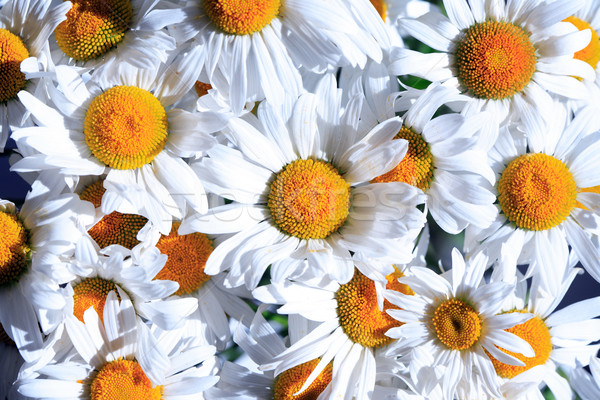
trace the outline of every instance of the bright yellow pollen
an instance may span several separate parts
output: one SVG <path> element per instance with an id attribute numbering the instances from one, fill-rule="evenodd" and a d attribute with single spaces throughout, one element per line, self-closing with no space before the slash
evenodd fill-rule
<path id="1" fill-rule="evenodd" d="M 165 110 L 156 97 L 146 90 L 131 86 L 116 86 L 99 95 L 93 100 L 86 113 L 84 131 L 87 145 L 97 159 L 109 167 L 117 169 L 135 169 L 151 162 L 164 148 L 168 134 L 167 127 L 167 118 Z"/>
<path id="2" fill-rule="evenodd" d="M 337 311 L 340 326 L 351 340 L 366 347 L 373 348 L 381 347 L 390 343 L 392 339 L 384 334 L 390 329 L 402 325 L 385 311 L 389 309 L 399 309 L 385 299 L 383 311 L 379 309 L 376 290 L 374 282 L 366 277 L 356 269 L 352 280 L 345 284 L 340 286 L 335 296 L 338 304 Z M 403 276 L 399 270 L 387 277 L 388 281 L 387 288 L 407 294 L 413 294 L 409 287 L 398 282 L 397 278 Z"/>
<path id="3" fill-rule="evenodd" d="M 22 61 L 29 57 L 29 53 L 21 38 L 4 29 L 0 29 L 0 104 L 16 97 L 18 92 L 25 87 L 26 82 L 25 75 L 21 72 L 20 67 Z"/>
<path id="4" fill-rule="evenodd" d="M 504 378 L 511 379 L 519 374 L 536 366 L 545 364 L 548 360 L 552 349 L 551 336 L 548 327 L 541 318 L 536 316 L 531 319 L 523 323 L 505 330 L 516 335 L 530 344 L 535 352 L 535 356 L 530 358 L 526 357 L 519 353 L 514 353 L 507 350 L 501 349 L 504 352 L 519 359 L 527 365 L 524 366 L 515 366 L 502 363 L 497 360 L 487 353 L 495 368 L 498 375 Z M 517 312 L 528 312 L 526 311 L 514 311 Z"/>
<path id="5" fill-rule="evenodd" d="M 265 27 L 279 14 L 281 4 L 281 0 L 203 0 L 203 5 L 207 15 L 214 24 L 225 33 L 241 35 L 246 35 L 261 31 Z"/>
<path id="6" fill-rule="evenodd" d="M 475 309 L 463 301 L 458 299 L 451 299 L 443 302 L 436 308 L 432 320 L 433 329 L 439 340 L 450 349 L 455 350 L 463 350 L 468 349 L 476 343 L 480 338 L 482 327 L 481 319 Z"/>
<path id="7" fill-rule="evenodd" d="M 274 222 L 282 231 L 302 239 L 320 239 L 325 238 L 338 229 L 346 220 L 349 213 L 350 203 L 350 186 L 332 165 L 324 161 L 308 159 L 299 159 L 285 166 L 277 175 L 270 188 L 268 204 Z"/>
<path id="8" fill-rule="evenodd" d="M 159 385 L 155 387 L 146 375 L 137 361 L 122 359 L 106 363 L 93 380 L 90 389 L 90 400 L 161 400 L 163 397 L 163 387 Z"/>
<path id="9" fill-rule="evenodd" d="M 199 98 L 207 94 L 210 89 L 212 89 L 212 85 L 200 81 L 196 81 L 194 85 L 194 88 Z"/>
<path id="10" fill-rule="evenodd" d="M 558 225 L 566 219 L 576 204 L 577 189 L 573 176 L 562 161 L 545 154 L 538 153 L 522 155 L 511 162 L 503 172 L 498 184 L 499 204 L 506 217 L 520 228 L 531 230 L 546 230 Z"/>
<path id="11" fill-rule="evenodd" d="M 0 287 L 16 282 L 27 269 L 29 256 L 31 251 L 28 241 L 28 232 L 21 222 L 15 214 L 0 212 Z"/>
<path id="12" fill-rule="evenodd" d="M 76 318 L 83 322 L 83 315 L 86 310 L 93 306 L 101 321 L 103 321 L 103 311 L 106 299 L 110 291 L 114 290 L 118 296 L 118 292 L 115 283 L 109 280 L 98 277 L 84 279 L 73 287 L 74 293 L 74 309 L 73 313 Z"/>
<path id="13" fill-rule="evenodd" d="M 578 18 L 573 16 L 566 18 L 565 22 L 569 22 L 576 26 L 579 31 L 590 29 L 592 36 L 590 43 L 583 49 L 579 51 L 574 54 L 574 58 L 581 60 L 587 63 L 596 69 L 597 65 L 600 60 L 600 39 L 597 32 L 592 27 L 589 23 Z"/>
<path id="14" fill-rule="evenodd" d="M 58 45 L 65 54 L 78 61 L 87 61 L 102 56 L 123 40 L 125 32 L 129 29 L 133 14 L 130 0 L 71 0 L 73 6 L 67 13 L 67 19 L 58 25 L 55 31 L 55 37 Z"/>
<path id="15" fill-rule="evenodd" d="M 294 395 L 303 385 L 306 380 L 317 365 L 320 359 L 316 359 L 291 368 L 283 372 L 276 377 L 273 390 L 274 394 L 272 399 L 277 400 L 316 400 L 331 381 L 332 377 L 332 363 L 329 363 L 306 390 L 294 397 Z"/>
<path id="16" fill-rule="evenodd" d="M 114 211 L 104 217 L 88 230 L 88 234 L 96 241 L 100 248 L 104 248 L 110 245 L 117 244 L 129 249 L 131 249 L 138 244 L 137 235 L 140 230 L 145 226 L 148 220 L 142 216 L 134 214 L 125 214 Z M 100 206 L 102 197 L 105 191 L 103 184 L 103 180 L 94 183 L 85 188 L 80 195 L 81 199 L 92 203 L 96 208 Z"/>
<path id="17" fill-rule="evenodd" d="M 387 15 L 387 5 L 385 0 L 370 0 L 371 3 L 381 17 L 383 21 L 386 21 Z"/>
<path id="18" fill-rule="evenodd" d="M 154 279 L 169 280 L 174 281 L 179 283 L 179 288 L 175 295 L 189 294 L 194 292 L 210 279 L 210 276 L 204 273 L 204 268 L 207 260 L 213 249 L 212 242 L 205 234 L 199 233 L 193 233 L 185 235 L 180 235 L 177 233 L 180 223 L 174 223 L 168 236 L 162 236 L 159 240 L 156 246 L 162 254 L 166 254 L 168 258 L 166 263 L 162 270 L 158 273 Z"/>
<path id="19" fill-rule="evenodd" d="M 491 20 L 473 25 L 466 30 L 463 37 L 457 45 L 456 58 L 456 66 L 458 80 L 472 96 L 484 99 L 501 99 L 508 98 L 522 91 L 531 80 L 536 66 L 536 51 L 527 32 L 521 28 L 509 22 Z"/>
<path id="20" fill-rule="evenodd" d="M 408 150 L 404 158 L 398 165 L 388 172 L 373 179 L 372 182 L 403 182 L 414 186 L 424 190 L 428 189 L 433 178 L 433 158 L 429 144 L 424 139 L 422 135 L 409 128 L 403 126 L 394 139 L 406 139 L 409 143 Z"/>

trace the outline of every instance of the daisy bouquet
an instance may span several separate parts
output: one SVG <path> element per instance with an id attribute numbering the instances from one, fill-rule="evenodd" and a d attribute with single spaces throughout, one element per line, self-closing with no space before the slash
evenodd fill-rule
<path id="1" fill-rule="evenodd" d="M 3 194 L 14 176 L 27 182 L 27 195 L 0 198 L 0 400 L 55 399 L 125 400 L 258 399 L 597 400 L 600 395 L 600 107 L 600 4 L 595 0 L 0 0 L 0 150 L 8 164 L 0 188 Z M 592 282 L 591 289 L 570 300 L 578 282 Z"/>

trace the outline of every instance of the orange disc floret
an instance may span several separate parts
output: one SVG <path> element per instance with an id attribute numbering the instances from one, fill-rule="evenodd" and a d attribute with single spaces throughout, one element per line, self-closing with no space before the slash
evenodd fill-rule
<path id="1" fill-rule="evenodd" d="M 73 5 L 66 15 L 67 19 L 59 24 L 55 31 L 55 37 L 58 45 L 65 54 L 78 61 L 85 61 L 97 58 L 105 54 L 123 40 L 126 32 L 129 28 L 132 20 L 133 12 L 130 0 L 71 0 Z"/>
<path id="2" fill-rule="evenodd" d="M 261 31 L 266 26 L 276 17 L 278 16 L 281 5 L 281 0 L 203 0 L 203 5 L 207 15 L 214 25 L 225 33 L 240 35 L 246 35 Z"/>
<path id="3" fill-rule="evenodd" d="M 319 359 L 315 359 L 291 368 L 283 372 L 275 378 L 273 393 L 273 400 L 316 400 L 331 381 L 332 377 L 332 363 L 329 363 L 311 384 L 308 388 L 298 395 L 294 395 L 302 386 L 319 362 Z"/>
<path id="4" fill-rule="evenodd" d="M 536 316 L 521 324 L 505 330 L 516 335 L 530 344 L 534 351 L 535 356 L 530 358 L 526 357 L 519 353 L 514 353 L 508 350 L 500 349 L 504 352 L 516 358 L 525 363 L 525 366 L 515 366 L 502 363 L 487 353 L 492 362 L 498 375 L 504 378 L 511 379 L 519 374 L 536 366 L 545 364 L 548 360 L 553 347 L 549 329 L 543 320 L 540 317 Z M 528 312 L 526 311 L 512 311 L 515 312 Z"/>
<path id="5" fill-rule="evenodd" d="M 85 116 L 84 131 L 86 142 L 92 153 L 99 161 L 112 168 L 125 170 L 138 168 L 152 161 L 164 148 L 167 138 L 167 118 L 165 110 L 157 98 L 148 91 L 132 86 L 116 86 L 97 96 L 91 103 Z"/>
<path id="6" fill-rule="evenodd" d="M 577 188 L 573 176 L 564 163 L 555 157 L 541 153 L 529 153 L 521 156 L 510 162 L 502 174 L 498 184 L 499 195 L 498 200 L 501 208 L 508 220 L 516 224 L 519 228 L 538 231 L 549 229 L 563 222 L 568 216 L 576 204 Z"/>
<path id="7" fill-rule="evenodd" d="M 0 287 L 17 282 L 21 275 L 27 271 L 28 264 L 31 250 L 29 243 L 29 235 L 25 227 L 15 214 L 0 211 L 0 232 L 3 232 L 0 236 Z"/>
<path id="8" fill-rule="evenodd" d="M 83 315 L 85 311 L 93 306 L 101 321 L 103 321 L 103 312 L 106 299 L 110 291 L 115 291 L 118 297 L 118 292 L 115 284 L 113 281 L 104 279 L 99 277 L 85 278 L 73 287 L 74 295 L 74 308 L 73 313 L 76 318 L 83 322 Z"/>
<path id="9" fill-rule="evenodd" d="M 381 347 L 390 343 L 392 339 L 384 334 L 390 329 L 402 325 L 385 311 L 389 309 L 399 309 L 385 299 L 383 311 L 379 309 L 376 290 L 374 282 L 366 277 L 356 269 L 353 278 L 347 284 L 341 285 L 335 295 L 337 303 L 337 312 L 340 326 L 351 340 L 366 347 L 373 348 Z M 406 294 L 412 294 L 412 290 L 405 285 L 398 283 L 397 278 L 404 275 L 398 271 L 387 276 L 388 280 L 387 288 L 399 291 Z"/>
<path id="10" fill-rule="evenodd" d="M 403 182 L 424 190 L 428 189 L 433 179 L 433 174 L 434 170 L 433 163 L 433 157 L 429 143 L 424 140 L 423 136 L 412 129 L 403 126 L 394 139 L 404 139 L 408 141 L 409 145 L 406 155 L 398 165 L 388 172 L 373 179 L 372 182 Z"/>
<path id="11" fill-rule="evenodd" d="M 199 233 L 193 233 L 185 235 L 180 235 L 177 233 L 180 223 L 174 223 L 168 236 L 161 236 L 156 246 L 162 253 L 168 256 L 166 264 L 154 279 L 169 280 L 179 283 L 179 288 L 175 295 L 189 294 L 194 292 L 210 279 L 210 276 L 204 273 L 205 264 L 213 250 L 212 242 L 205 234 Z"/>
<path id="12" fill-rule="evenodd" d="M 587 63 L 596 69 L 597 65 L 600 60 L 600 38 L 597 32 L 589 23 L 578 18 L 574 16 L 570 16 L 564 21 L 569 22 L 576 26 L 578 30 L 583 31 L 581 30 L 590 29 L 592 36 L 590 43 L 583 49 L 579 51 L 574 54 L 574 58 L 581 60 Z"/>
<path id="13" fill-rule="evenodd" d="M 332 165 L 324 161 L 308 159 L 299 159 L 285 166 L 277 175 L 270 187 L 268 204 L 274 223 L 284 232 L 302 239 L 324 239 L 343 225 L 349 213 L 350 203 L 350 186 Z"/>
<path id="14" fill-rule="evenodd" d="M 138 232 L 145 226 L 148 220 L 143 216 L 135 214 L 127 214 L 114 211 L 104 217 L 88 230 L 88 234 L 94 239 L 100 248 L 104 248 L 110 245 L 117 244 L 129 249 L 131 249 L 140 243 L 137 237 Z M 81 200 L 90 201 L 96 207 L 100 207 L 102 197 L 105 191 L 103 184 L 103 179 L 90 185 L 84 189 L 80 195 Z"/>
<path id="15" fill-rule="evenodd" d="M 3 103 L 16 97 L 18 92 L 24 88 L 26 84 L 25 76 L 21 71 L 20 66 L 22 61 L 29 57 L 29 53 L 21 38 L 17 36 L 5 29 L 0 29 L 0 103 Z"/>
<path id="16" fill-rule="evenodd" d="M 479 340 L 482 330 L 482 322 L 478 313 L 473 307 L 462 300 L 458 299 L 451 299 L 443 302 L 435 309 L 431 324 L 438 339 L 448 348 L 454 350 L 463 350 L 471 348 Z"/>
<path id="17" fill-rule="evenodd" d="M 103 366 L 94 378 L 90 387 L 90 400 L 161 400 L 163 397 L 163 387 L 160 385 L 154 386 L 150 380 L 146 375 L 137 361 L 124 359 L 119 359 L 108 363 Z"/>
<path id="18" fill-rule="evenodd" d="M 194 88 L 198 97 L 201 97 L 207 94 L 210 89 L 212 89 L 212 85 L 200 81 L 196 81 L 194 85 Z"/>
<path id="19" fill-rule="evenodd" d="M 508 98 L 522 91 L 530 82 L 535 71 L 537 59 L 535 48 L 528 32 L 510 22 L 490 20 L 473 25 L 465 31 L 462 38 L 457 44 L 455 58 L 455 66 L 457 73 L 457 77 L 462 86 L 472 95 L 479 98 L 496 100 Z"/>
<path id="20" fill-rule="evenodd" d="M 386 21 L 387 15 L 387 5 L 385 0 L 370 0 L 371 3 L 374 7 L 383 20 Z"/>

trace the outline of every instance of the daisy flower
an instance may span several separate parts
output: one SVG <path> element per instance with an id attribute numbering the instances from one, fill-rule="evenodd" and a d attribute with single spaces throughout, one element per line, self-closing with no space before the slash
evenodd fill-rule
<path id="1" fill-rule="evenodd" d="M 39 358 L 42 345 L 42 334 L 40 327 L 47 334 L 53 324 L 51 315 L 53 310 L 62 308 L 65 304 L 62 297 L 57 295 L 39 296 L 40 291 L 56 292 L 60 286 L 47 275 L 47 269 L 60 263 L 59 256 L 74 254 L 74 240 L 79 236 L 72 218 L 72 195 L 58 195 L 41 181 L 34 182 L 19 213 L 12 202 L 0 199 L 0 221 L 2 236 L 0 240 L 0 301 L 3 305 L 0 309 L 0 322 L 10 339 L 14 341 L 25 361 L 30 362 Z"/>
<path id="2" fill-rule="evenodd" d="M 16 383 L 16 388 L 21 395 L 33 398 L 80 399 L 127 398 L 133 400 L 181 399 L 185 395 L 201 396 L 202 392 L 215 384 L 218 378 L 212 375 L 214 364 L 214 346 L 181 346 L 181 343 L 162 340 L 154 336 L 149 329 L 135 314 L 132 303 L 123 292 L 119 292 L 120 302 L 115 291 L 111 291 L 107 297 L 102 320 L 94 309 L 87 310 L 84 315 L 85 324 L 74 317 L 67 319 L 66 330 L 79 357 L 62 362 L 51 362 Z M 202 362 L 203 367 L 195 367 Z"/>
<path id="3" fill-rule="evenodd" d="M 409 287 L 398 282 L 397 278 L 403 276 L 402 270 L 390 266 L 394 272 L 384 277 L 384 282 L 371 280 L 356 269 L 351 280 L 345 284 L 321 282 L 319 286 L 287 281 L 260 287 L 253 291 L 254 296 L 260 301 L 271 304 L 283 304 L 277 311 L 281 313 L 301 316 L 320 324 L 302 339 L 280 354 L 267 364 L 262 365 L 262 369 L 274 369 L 276 377 L 291 368 L 316 359 L 318 362 L 296 393 L 302 394 L 325 369 L 332 363 L 332 386 L 327 392 L 329 398 L 365 398 L 374 390 L 376 377 L 376 358 L 379 351 L 393 341 L 385 334 L 388 330 L 401 324 L 385 312 L 394 305 L 383 299 L 382 291 L 392 289 L 409 295 L 413 293 Z"/>
<path id="4" fill-rule="evenodd" d="M 571 374 L 570 379 L 571 384 L 575 391 L 582 400 L 592 400 L 600 398 L 600 358 L 595 356 L 590 358 L 589 367 L 591 375 L 583 369 L 583 365 L 579 365 Z"/>
<path id="5" fill-rule="evenodd" d="M 331 66 L 347 65 L 364 66 L 368 57 L 381 61 L 381 44 L 376 41 L 372 32 L 363 30 L 353 18 L 352 13 L 342 0 L 333 0 L 326 2 L 314 0 L 262 0 L 258 1 L 240 0 L 208 0 L 191 2 L 182 0 L 177 3 L 182 9 L 182 22 L 170 26 L 169 32 L 181 43 L 193 38 L 207 52 L 203 67 L 207 73 L 210 84 L 222 92 L 228 91 L 232 110 L 237 114 L 241 113 L 247 100 L 257 101 L 265 98 L 274 103 L 282 103 L 286 96 L 296 96 L 301 92 L 302 84 L 297 65 L 310 69 L 322 71 Z"/>
<path id="6" fill-rule="evenodd" d="M 526 341 L 504 330 L 531 318 L 532 314 L 514 313 L 497 315 L 504 299 L 514 289 L 514 285 L 498 282 L 486 284 L 482 282 L 487 263 L 486 257 L 481 253 L 472 257 L 467 266 L 459 251 L 454 249 L 452 253 L 452 268 L 449 276 L 439 275 L 427 268 L 413 267 L 409 270 L 412 275 L 400 278 L 400 282 L 410 286 L 416 295 L 411 296 L 401 293 L 386 293 L 386 298 L 399 309 L 387 311 L 401 326 L 391 328 L 386 334 L 396 340 L 388 350 L 390 354 L 403 355 L 416 348 L 423 348 L 434 353 L 434 366 L 442 366 L 445 372 L 437 378 L 442 390 L 444 399 L 452 399 L 456 395 L 458 383 L 463 380 L 470 381 L 472 376 L 478 375 L 484 384 L 488 395 L 501 397 L 489 354 L 508 364 L 523 365 L 520 360 L 499 350 L 496 346 L 510 348 L 513 353 L 519 353 L 533 358 L 533 349 Z"/>
<path id="7" fill-rule="evenodd" d="M 506 128 L 489 154 L 490 162 L 498 180 L 494 190 L 498 200 L 499 215 L 489 228 L 481 229 L 471 226 L 466 229 L 465 250 L 471 252 L 484 249 L 488 254 L 490 263 L 499 261 L 497 268 L 503 269 L 505 280 L 514 278 L 517 264 L 529 264 L 528 275 L 539 274 L 544 283 L 544 287 L 551 293 L 557 292 L 567 264 L 569 246 L 586 269 L 595 279 L 600 281 L 600 250 L 593 240 L 598 235 L 598 206 L 600 198 L 596 188 L 600 183 L 599 167 L 600 137 L 590 133 L 590 127 L 594 127 L 597 114 L 592 108 L 581 109 L 573 119 L 567 119 L 565 108 L 557 103 L 552 106 L 553 118 L 546 123 L 532 116 L 524 122 L 521 130 L 514 127 Z"/>
<path id="8" fill-rule="evenodd" d="M 390 71 L 397 75 L 413 75 L 435 82 L 443 82 L 445 86 L 456 88 L 469 97 L 465 112 L 474 113 L 489 109 L 493 118 L 493 124 L 498 126 L 509 117 L 517 120 L 525 113 L 549 114 L 547 106 L 551 99 L 547 91 L 571 98 L 584 98 L 587 94 L 584 83 L 577 80 L 574 76 L 593 81 L 595 75 L 589 64 L 573 58 L 574 53 L 586 47 L 590 41 L 591 31 L 578 31 L 573 25 L 561 22 L 579 9 L 585 1 L 560 0 L 549 2 L 538 0 L 524 3 L 517 1 L 505 2 L 494 0 L 443 0 L 448 17 L 434 11 L 415 19 L 402 19 L 401 23 L 412 35 L 439 52 L 424 54 L 399 47 L 391 57 Z"/>
<path id="9" fill-rule="evenodd" d="M 211 275 L 230 267 L 227 281 L 233 287 L 244 283 L 250 289 L 255 287 L 270 263 L 273 280 L 280 280 L 287 276 L 297 276 L 307 273 L 312 276 L 329 275 L 339 282 L 347 282 L 352 276 L 354 268 L 350 252 L 363 252 L 366 256 L 395 258 L 394 262 L 409 262 L 413 245 L 407 246 L 424 226 L 425 216 L 416 206 L 423 201 L 422 192 L 404 183 L 369 183 L 370 179 L 390 169 L 401 160 L 405 153 L 406 141 L 390 141 L 402 126 L 399 118 L 391 118 L 374 127 L 366 136 L 360 137 L 358 128 L 362 98 L 358 96 L 348 103 L 344 113 L 340 113 L 340 97 L 332 76 L 326 76 L 318 90 L 319 95 L 305 94 L 292 104 L 278 109 L 267 102 L 260 104 L 257 118 L 249 114 L 246 119 L 232 118 L 224 131 L 237 148 L 217 144 L 208 152 L 208 156 L 191 165 L 210 192 L 231 199 L 233 203 L 211 209 L 208 214 L 186 219 L 180 229 L 181 233 L 197 231 L 209 234 L 235 233 L 216 248 L 208 259 L 205 272 Z M 305 258 L 311 261 L 306 271 Z M 340 140 L 339 132 L 345 133 Z"/>
<path id="10" fill-rule="evenodd" d="M 169 51 L 175 49 L 175 40 L 161 29 L 171 21 L 176 20 L 174 12 L 166 13 L 162 11 L 157 19 L 157 9 L 162 7 L 162 1 L 149 2 L 141 0 L 72 0 L 73 6 L 66 15 L 66 20 L 59 24 L 53 33 L 57 43 L 53 43 L 52 53 L 55 63 L 59 65 L 71 64 L 84 71 L 93 71 L 92 78 L 104 86 L 120 73 L 120 69 L 125 65 L 129 68 L 155 69 L 167 61 Z"/>
<path id="11" fill-rule="evenodd" d="M 591 344 L 600 340 L 600 301 L 600 297 L 591 298 L 571 304 L 559 310 L 556 310 L 575 277 L 582 270 L 577 268 L 571 270 L 561 282 L 559 294 L 548 294 L 539 284 L 539 280 L 534 279 L 532 286 L 527 294 L 527 284 L 524 280 L 519 283 L 514 293 L 502 307 L 503 315 L 523 313 L 533 313 L 534 317 L 507 330 L 529 343 L 536 354 L 532 357 L 517 354 L 504 350 L 500 345 L 502 351 L 520 359 L 526 365 L 518 366 L 505 364 L 492 356 L 494 367 L 502 382 L 502 391 L 506 398 L 516 398 L 524 393 L 529 384 L 533 392 L 527 395 L 537 398 L 542 396 L 537 387 L 544 382 L 558 400 L 572 398 L 572 390 L 568 381 L 556 372 L 559 367 L 567 371 L 574 369 L 577 364 L 587 365 L 591 356 L 597 355 L 600 344 Z"/>
<path id="12" fill-rule="evenodd" d="M 29 114 L 16 96 L 20 90 L 25 90 L 39 97 L 43 97 L 43 85 L 38 85 L 40 79 L 34 79 L 33 75 L 26 77 L 25 72 L 33 74 L 48 67 L 49 57 L 48 39 L 57 25 L 65 19 L 65 15 L 71 4 L 67 2 L 51 8 L 49 1 L 33 0 L 13 0 L 0 9 L 0 47 L 2 51 L 0 58 L 0 74 L 1 78 L 0 93 L 0 152 L 3 151 L 11 129 L 23 126 L 28 120 Z"/>
<path id="13" fill-rule="evenodd" d="M 220 129 L 225 123 L 223 115 L 211 112 L 192 113 L 170 107 L 193 86 L 197 73 L 195 65 L 199 55 L 193 52 L 157 69 L 139 70 L 125 67 L 104 86 L 99 87 L 90 82 L 86 85 L 75 71 L 65 66 L 55 68 L 60 90 L 52 90 L 52 96 L 57 108 L 51 108 L 28 94 L 21 92 L 20 97 L 40 126 L 16 130 L 13 136 L 19 147 L 31 148 L 40 154 L 31 154 L 13 165 L 12 170 L 23 172 L 49 169 L 66 176 L 104 176 L 103 186 L 106 190 L 101 207 L 105 214 L 115 211 L 131 213 L 131 205 L 137 206 L 136 213 L 148 218 L 162 233 L 169 234 L 172 217 L 182 218 L 188 207 L 200 213 L 206 212 L 207 202 L 202 184 L 182 157 L 191 157 L 211 146 L 214 140 L 208 133 Z M 128 207 L 123 211 L 119 206 L 126 203 Z"/>

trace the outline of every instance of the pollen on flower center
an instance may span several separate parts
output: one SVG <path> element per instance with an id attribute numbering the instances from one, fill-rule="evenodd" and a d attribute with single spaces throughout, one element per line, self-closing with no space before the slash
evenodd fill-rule
<path id="1" fill-rule="evenodd" d="M 332 377 L 332 365 L 330 362 L 311 384 L 308 388 L 294 397 L 294 393 L 298 392 L 301 388 L 318 363 L 320 359 L 315 359 L 291 368 L 283 372 L 277 376 L 274 383 L 273 396 L 273 400 L 316 400 L 331 381 Z"/>
<path id="2" fill-rule="evenodd" d="M 596 69 L 597 65 L 600 60 L 600 38 L 597 32 L 589 23 L 578 18 L 574 16 L 572 16 L 565 19 L 566 22 L 569 22 L 576 26 L 577 29 L 581 31 L 586 29 L 590 29 L 592 36 L 590 43 L 583 49 L 579 51 L 574 54 L 574 58 L 581 60 L 587 63 Z"/>
<path id="3" fill-rule="evenodd" d="M 29 236 L 26 229 L 15 214 L 3 212 L 0 211 L 0 232 L 3 232 L 0 236 L 0 287 L 16 282 L 27 269 L 29 256 L 31 251 L 28 240 Z"/>
<path id="4" fill-rule="evenodd" d="M 566 219 L 576 204 L 577 189 L 573 176 L 563 162 L 554 157 L 541 153 L 522 155 L 511 162 L 503 172 L 498 184 L 499 204 L 506 217 L 520 228 L 532 230 L 546 230 L 558 225 Z"/>
<path id="5" fill-rule="evenodd" d="M 433 157 L 430 146 L 424 139 L 422 135 L 409 128 L 403 126 L 394 139 L 404 139 L 408 141 L 409 145 L 406 155 L 398 165 L 388 172 L 373 179 L 372 182 L 403 182 L 424 190 L 428 189 L 433 178 Z"/>
<path id="6" fill-rule="evenodd" d="M 402 325 L 392 317 L 385 311 L 389 309 L 397 309 L 398 307 L 384 300 L 384 309 L 380 311 L 377 300 L 377 294 L 374 282 L 366 277 L 357 270 L 355 270 L 354 276 L 347 284 L 341 285 L 335 295 L 337 303 L 337 312 L 340 326 L 351 340 L 366 347 L 375 348 L 385 346 L 393 340 L 384 334 L 390 329 Z M 409 287 L 398 282 L 397 278 L 404 275 L 398 271 L 387 277 L 388 281 L 387 288 L 407 294 L 413 294 Z"/>
<path id="7" fill-rule="evenodd" d="M 129 249 L 131 249 L 140 243 L 137 237 L 138 232 L 145 226 L 148 220 L 142 216 L 134 214 L 126 214 L 115 211 L 104 217 L 88 230 L 88 234 L 96 241 L 100 248 L 104 248 L 110 245 L 117 244 Z M 106 189 L 103 186 L 103 179 L 86 187 L 79 196 L 83 200 L 91 202 L 96 208 L 100 207 L 102 197 Z"/>
<path id="8" fill-rule="evenodd" d="M 83 322 L 83 315 L 86 310 L 93 306 L 101 321 L 103 321 L 103 311 L 106 299 L 109 292 L 114 290 L 118 294 L 115 282 L 98 277 L 93 277 L 91 278 L 87 278 L 78 283 L 73 287 L 74 295 L 74 309 L 73 313 L 76 318 Z"/>
<path id="9" fill-rule="evenodd" d="M 458 80 L 470 94 L 478 98 L 499 100 L 510 97 L 522 91 L 531 80 L 536 66 L 536 57 L 535 50 L 528 33 L 521 28 L 509 22 L 489 20 L 481 23 L 474 24 L 465 31 L 463 37 L 457 44 L 455 60 Z"/>
<path id="10" fill-rule="evenodd" d="M 119 169 L 133 169 L 138 168 L 152 161 L 164 148 L 168 134 L 167 127 L 167 118 L 165 110 L 156 97 L 147 91 L 133 86 L 116 86 L 97 96 L 90 105 L 85 116 L 84 130 L 86 142 L 92 153 L 99 161 L 112 168 Z"/>
<path id="11" fill-rule="evenodd" d="M 58 25 L 55 31 L 55 37 L 58 45 L 65 54 L 78 61 L 87 61 L 102 56 L 122 41 L 132 21 L 133 12 L 130 0 L 71 0 L 73 5 L 66 15 L 67 19 Z"/>
<path id="12" fill-rule="evenodd" d="M 212 85 L 208 83 L 203 82 L 199 81 L 195 81 L 194 88 L 198 97 L 201 97 L 207 94 L 210 89 L 212 89 Z"/>
<path id="13" fill-rule="evenodd" d="M 539 317 L 535 316 L 529 320 L 505 330 L 516 335 L 530 344 L 535 352 L 535 356 L 530 358 L 526 357 L 519 353 L 514 353 L 504 349 L 499 349 L 504 352 L 524 362 L 526 366 L 515 366 L 502 363 L 487 353 L 493 364 L 498 375 L 504 378 L 511 379 L 519 374 L 536 366 L 545 364 L 549 358 L 552 350 L 552 346 L 551 337 L 549 329 L 543 320 Z M 528 312 L 526 311 L 514 311 L 517 312 Z"/>
<path id="14" fill-rule="evenodd" d="M 137 361 L 124 359 L 119 359 L 105 364 L 92 381 L 90 389 L 90 396 L 91 400 L 158 400 L 162 399 L 163 393 L 163 388 L 160 384 L 154 387 L 151 381 L 146 375 Z"/>
<path id="15" fill-rule="evenodd" d="M 386 21 L 387 15 L 387 5 L 385 0 L 370 0 L 371 3 L 374 7 L 383 20 Z"/>
<path id="16" fill-rule="evenodd" d="M 168 258 L 166 263 L 162 270 L 158 273 L 154 279 L 171 280 L 179 283 L 179 288 L 175 295 L 188 294 L 195 292 L 211 277 L 203 272 L 207 260 L 213 249 L 212 242 L 205 234 L 195 232 L 187 235 L 180 235 L 177 233 L 180 223 L 174 223 L 168 236 L 162 236 L 156 245 L 162 254 L 166 254 Z"/>
<path id="17" fill-rule="evenodd" d="M 350 203 L 350 186 L 332 165 L 324 161 L 308 159 L 299 159 L 285 166 L 277 175 L 270 188 L 268 204 L 274 222 L 282 231 L 302 239 L 320 239 L 325 238 L 338 229 L 346 220 L 349 213 Z"/>
<path id="18" fill-rule="evenodd" d="M 25 76 L 21 71 L 20 66 L 22 61 L 29 57 L 29 53 L 21 38 L 4 29 L 0 29 L 0 103 L 3 103 L 15 97 L 19 91 L 25 87 L 26 81 Z"/>
<path id="19" fill-rule="evenodd" d="M 207 15 L 212 22 L 225 33 L 241 35 L 246 35 L 261 31 L 266 26 L 278 15 L 281 5 L 281 0 L 203 0 L 203 5 Z"/>
<path id="20" fill-rule="evenodd" d="M 440 341 L 450 349 L 455 350 L 464 350 L 469 348 L 475 344 L 480 338 L 482 327 L 481 319 L 476 310 L 465 302 L 458 299 L 451 299 L 443 302 L 436 308 L 431 322 L 436 335 Z"/>

